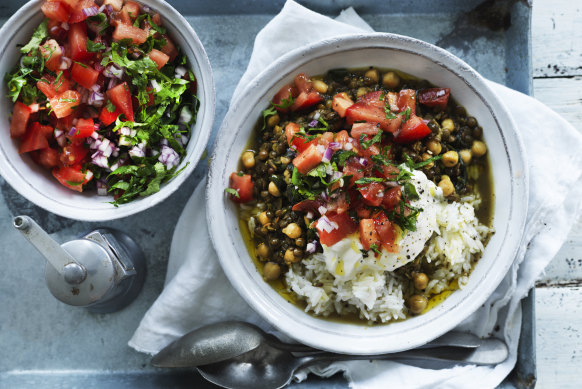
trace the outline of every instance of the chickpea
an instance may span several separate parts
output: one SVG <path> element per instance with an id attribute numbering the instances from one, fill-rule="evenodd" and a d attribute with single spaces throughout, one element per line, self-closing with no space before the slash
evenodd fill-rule
<path id="1" fill-rule="evenodd" d="M 281 134 L 283 130 L 284 129 L 280 126 L 279 125 L 275 125 L 273 130 L 274 134 Z"/>
<path id="2" fill-rule="evenodd" d="M 369 92 L 369 88 L 363 87 L 359 87 L 361 88 L 358 88 L 356 93 L 356 97 L 360 97 L 368 93 Z"/>
<path id="3" fill-rule="evenodd" d="M 280 158 L 281 165 L 282 164 L 287 165 L 291 162 L 290 158 L 286 157 L 284 157 L 284 156 Z M 287 173 L 287 170 L 286 171 Z"/>
<path id="4" fill-rule="evenodd" d="M 300 227 L 295 223 L 289 223 L 283 230 L 282 228 L 282 232 L 290 238 L 295 239 L 300 237 L 302 232 Z"/>
<path id="5" fill-rule="evenodd" d="M 447 167 L 453 167 L 458 163 L 459 157 L 457 152 L 455 151 L 447 151 L 447 152 L 443 154 L 442 160 L 443 164 Z"/>
<path id="6" fill-rule="evenodd" d="M 487 147 L 484 142 L 477 140 L 473 142 L 471 150 L 472 154 L 476 157 L 480 157 L 486 154 L 487 150 Z"/>
<path id="7" fill-rule="evenodd" d="M 379 81 L 379 74 L 377 69 L 370 69 L 363 75 L 367 78 L 376 83 Z"/>
<path id="8" fill-rule="evenodd" d="M 255 166 L 255 161 L 254 152 L 252 151 L 246 151 L 242 154 L 241 158 L 243 165 L 246 169 L 249 169 Z"/>
<path id="9" fill-rule="evenodd" d="M 281 194 L 277 186 L 274 182 L 271 181 L 268 186 L 268 193 L 275 197 L 280 197 L 281 195 Z"/>
<path id="10" fill-rule="evenodd" d="M 469 164 L 472 158 L 472 154 L 471 150 L 466 149 L 459 151 L 461 158 L 465 164 Z"/>
<path id="11" fill-rule="evenodd" d="M 454 193 L 455 189 L 453 184 L 449 176 L 443 175 L 441 178 L 441 180 L 438 185 L 442 190 L 443 191 L 443 195 L 446 197 Z"/>
<path id="12" fill-rule="evenodd" d="M 408 300 L 408 306 L 410 311 L 414 314 L 419 314 L 423 312 L 426 308 L 428 305 L 428 300 L 425 296 L 419 295 L 412 295 Z"/>
<path id="13" fill-rule="evenodd" d="M 268 224 L 270 222 L 270 218 L 268 216 L 266 211 L 262 211 L 258 216 L 258 219 L 261 224 L 264 225 Z"/>
<path id="14" fill-rule="evenodd" d="M 428 150 L 432 152 L 434 156 L 435 155 L 439 155 L 441 153 L 442 149 L 442 147 L 439 141 L 435 140 L 430 140 L 427 144 Z"/>
<path id="15" fill-rule="evenodd" d="M 263 270 L 263 275 L 266 281 L 272 281 L 278 279 L 281 274 L 281 270 L 280 266 L 276 263 L 272 262 L 268 262 L 264 265 Z"/>
<path id="16" fill-rule="evenodd" d="M 284 259 L 286 263 L 294 263 L 298 261 L 299 259 L 300 258 L 296 258 L 293 252 L 294 250 L 290 248 L 286 250 L 284 255 Z"/>
<path id="17" fill-rule="evenodd" d="M 382 82 L 385 88 L 393 89 L 397 87 L 400 83 L 400 77 L 394 72 L 389 72 L 385 73 L 382 79 Z"/>
<path id="18" fill-rule="evenodd" d="M 429 280 L 428 276 L 424 273 L 414 273 L 413 276 L 413 281 L 414 287 L 418 290 L 424 290 L 428 285 Z"/>
<path id="19" fill-rule="evenodd" d="M 432 157 L 431 155 L 427 153 L 423 153 L 422 156 L 422 160 L 425 161 L 431 158 Z M 430 163 L 424 166 L 424 168 L 430 169 L 434 167 L 434 162 L 430 162 Z"/>
<path id="20" fill-rule="evenodd" d="M 312 86 L 316 91 L 323 94 L 327 93 L 328 87 L 328 86 L 324 81 L 315 79 L 317 80 L 313 80 Z"/>
<path id="21" fill-rule="evenodd" d="M 450 133 L 454 131 L 455 130 L 455 126 L 453 121 L 451 120 L 453 119 L 446 119 L 441 122 L 441 127 L 445 130 L 446 130 Z"/>
<path id="22" fill-rule="evenodd" d="M 280 118 L 278 114 L 275 114 L 267 118 L 267 124 L 269 127 L 273 127 L 280 123 Z"/>
<path id="23" fill-rule="evenodd" d="M 269 254 L 269 249 L 267 245 L 263 243 L 260 243 L 257 247 L 256 252 L 259 257 L 264 258 L 262 259 L 268 258 Z"/>

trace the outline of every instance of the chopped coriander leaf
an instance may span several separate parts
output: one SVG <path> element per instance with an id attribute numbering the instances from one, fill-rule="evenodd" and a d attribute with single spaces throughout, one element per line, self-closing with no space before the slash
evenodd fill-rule
<path id="1" fill-rule="evenodd" d="M 266 122 L 268 117 L 269 117 L 274 115 L 278 113 L 274 107 L 269 107 L 269 108 L 262 111 L 263 123 L 263 125 L 261 131 L 265 130 L 266 128 L 267 123 Z"/>
<path id="2" fill-rule="evenodd" d="M 112 100 L 107 100 L 106 107 L 107 111 L 111 113 L 112 113 L 117 109 L 115 105 L 110 101 Z"/>
<path id="3" fill-rule="evenodd" d="M 363 149 L 366 150 L 373 144 L 381 142 L 383 132 L 381 131 L 383 130 L 378 130 L 377 134 L 374 137 L 367 141 L 363 140 L 364 138 L 364 133 L 360 138 L 360 142 Z"/>
<path id="4" fill-rule="evenodd" d="M 358 184 L 368 184 L 374 182 L 383 182 L 387 181 L 383 178 L 377 177 L 364 177 L 357 180 L 353 183 Z"/>
<path id="5" fill-rule="evenodd" d="M 340 150 L 333 154 L 332 158 L 332 162 L 336 162 L 335 163 L 340 166 L 343 166 L 345 163 L 349 158 L 357 155 L 357 153 L 353 151 L 344 150 Z"/>
<path id="6" fill-rule="evenodd" d="M 97 43 L 91 40 L 92 39 L 87 39 L 87 44 L 86 44 L 88 53 L 89 52 L 98 52 L 106 49 L 106 46 L 102 43 Z"/>
<path id="7" fill-rule="evenodd" d="M 376 253 L 376 254 L 381 255 L 381 253 L 377 245 L 375 244 L 371 244 L 370 247 L 370 249 Z"/>
<path id="8" fill-rule="evenodd" d="M 240 198 L 238 191 L 232 188 L 227 188 L 226 187 L 225 192 L 230 194 L 236 197 L 236 198 Z"/>
<path id="9" fill-rule="evenodd" d="M 27 54 L 33 52 L 33 53 L 37 51 L 39 45 L 49 36 L 48 25 L 48 19 L 45 18 L 43 21 L 35 30 L 30 41 L 23 47 L 19 50 L 23 54 Z"/>
<path id="10" fill-rule="evenodd" d="M 294 103 L 295 100 L 292 96 L 291 92 L 289 92 L 289 96 L 288 99 L 282 99 L 281 103 L 280 104 L 276 104 L 272 102 L 271 103 L 273 106 L 278 108 L 285 109 L 291 107 Z"/>
<path id="11" fill-rule="evenodd" d="M 403 111 L 399 114 L 402 118 L 403 123 L 407 122 L 410 118 L 411 114 L 411 112 L 410 108 L 405 108 L 407 109 Z"/>
<path id="12" fill-rule="evenodd" d="M 107 17 L 104 13 L 99 13 L 99 14 L 92 16 L 88 17 L 87 20 L 88 23 L 96 25 L 98 30 L 98 35 L 103 35 L 109 27 L 110 26 L 108 22 Z"/>
<path id="13" fill-rule="evenodd" d="M 84 68 L 88 68 L 88 65 L 81 63 L 82 62 L 73 61 L 74 63 Z"/>
<path id="14" fill-rule="evenodd" d="M 404 185 L 404 193 L 407 199 L 410 200 L 414 200 L 419 199 L 419 196 L 415 187 L 411 182 L 406 182 Z"/>

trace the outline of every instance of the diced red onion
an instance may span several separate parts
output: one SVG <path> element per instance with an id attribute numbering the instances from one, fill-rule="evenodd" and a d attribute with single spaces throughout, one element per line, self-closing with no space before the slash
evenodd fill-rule
<path id="1" fill-rule="evenodd" d="M 101 88 L 100 85 L 96 84 L 94 85 L 90 88 L 90 89 L 95 92 L 99 92 Z"/>
<path id="2" fill-rule="evenodd" d="M 369 162 L 368 161 L 366 158 L 359 158 L 359 161 L 361 165 L 366 166 L 367 166 Z"/>
<path id="3" fill-rule="evenodd" d="M 92 155 L 91 159 L 92 163 L 103 168 L 109 168 L 109 165 L 107 157 L 105 157 L 99 150 Z"/>
<path id="4" fill-rule="evenodd" d="M 313 120 L 309 123 L 309 127 L 315 127 L 317 125 L 318 121 L 317 120 Z"/>
<path id="5" fill-rule="evenodd" d="M 306 246 L 306 253 L 311 254 L 315 252 L 316 251 L 316 247 L 315 243 L 311 242 L 309 242 Z"/>
<path id="6" fill-rule="evenodd" d="M 160 88 L 158 81 L 157 83 L 157 80 L 153 79 L 151 80 L 151 84 L 152 88 L 156 91 L 154 92 L 158 92 L 161 90 L 161 86 Z"/>
<path id="7" fill-rule="evenodd" d="M 328 147 L 325 151 L 324 155 L 322 159 L 322 162 L 326 163 L 330 162 L 331 158 L 333 154 L 333 149 L 330 147 Z"/>
<path id="8" fill-rule="evenodd" d="M 93 172 L 91 170 L 87 170 L 85 177 L 86 180 L 91 180 L 93 177 Z"/>
<path id="9" fill-rule="evenodd" d="M 29 107 L 31 109 L 31 113 L 35 113 L 39 111 L 40 107 L 41 106 L 37 103 L 33 103 L 35 104 L 30 104 Z"/>
<path id="10" fill-rule="evenodd" d="M 182 145 L 182 146 L 186 146 L 188 144 L 189 138 L 187 136 L 183 135 L 182 135 L 180 139 L 180 141 Z"/>
<path id="11" fill-rule="evenodd" d="M 319 206 L 318 208 L 318 212 L 322 215 L 325 215 L 327 212 L 327 208 L 323 206 Z"/>
<path id="12" fill-rule="evenodd" d="M 401 186 L 395 181 L 386 181 L 385 184 L 388 188 L 391 188 Z"/>
<path id="13" fill-rule="evenodd" d="M 93 6 L 86 8 L 82 9 L 83 14 L 88 17 L 97 15 L 99 12 L 99 11 L 98 7 L 94 6 Z"/>
<path id="14" fill-rule="evenodd" d="M 326 201 L 330 198 L 329 197 L 327 193 L 327 191 L 322 191 L 320 197 L 321 195 L 322 200 Z"/>
<path id="15" fill-rule="evenodd" d="M 429 120 L 423 119 L 422 118 L 422 122 L 425 124 L 428 124 L 429 122 Z"/>
<path id="16" fill-rule="evenodd" d="M 99 92 L 92 92 L 88 100 L 88 104 L 91 105 L 99 107 L 103 105 L 105 99 L 103 94 Z"/>
<path id="17" fill-rule="evenodd" d="M 337 171 L 335 172 L 334 172 L 332 176 L 332 180 L 334 180 L 342 178 L 343 176 L 342 172 Z"/>
<path id="18" fill-rule="evenodd" d="M 185 124 L 189 123 L 192 119 L 192 114 L 187 106 L 184 106 L 180 112 L 179 121 L 181 123 L 185 123 Z M 152 80 L 152 84 L 154 80 Z"/>
<path id="19" fill-rule="evenodd" d="M 111 78 L 108 84 L 108 85 L 107 89 L 109 90 L 113 88 L 117 85 L 117 80 L 115 78 Z"/>
<path id="20" fill-rule="evenodd" d="M 120 130 L 120 134 L 125 136 L 129 136 L 131 133 L 131 129 L 128 127 L 121 127 Z"/>
<path id="21" fill-rule="evenodd" d="M 310 211 L 306 213 L 306 217 L 310 219 L 312 219 L 314 215 L 313 212 Z"/>
<path id="22" fill-rule="evenodd" d="M 169 169 L 179 164 L 179 156 L 177 152 L 170 147 L 166 146 L 162 146 L 160 155 L 158 159 L 161 162 Z"/>
<path id="23" fill-rule="evenodd" d="M 142 5 L 142 9 L 145 13 L 149 13 L 151 10 L 151 8 L 150 7 L 146 5 Z"/>
<path id="24" fill-rule="evenodd" d="M 344 147 L 345 150 L 349 150 L 348 151 L 353 149 L 353 145 L 352 144 L 348 142 L 348 143 L 345 144 Z"/>
<path id="25" fill-rule="evenodd" d="M 186 68 L 182 66 L 178 66 L 177 68 L 176 66 L 175 73 L 176 77 L 174 78 L 181 78 L 187 73 L 187 69 Z"/>
<path id="26" fill-rule="evenodd" d="M 100 6 L 98 10 L 99 13 L 101 13 L 105 10 L 106 6 L 105 4 L 104 4 Z"/>
<path id="27" fill-rule="evenodd" d="M 64 70 L 68 69 L 72 65 L 72 61 L 70 58 L 63 56 L 61 58 L 61 62 L 59 68 L 60 70 Z"/>
<path id="28" fill-rule="evenodd" d="M 61 22 L 61 28 L 65 30 L 65 31 L 69 31 L 70 27 L 68 23 L 67 22 L 63 22 L 62 24 Z"/>
<path id="29" fill-rule="evenodd" d="M 320 116 L 320 112 L 316 112 L 313 117 L 313 120 L 317 120 L 319 119 L 321 115 Z"/>
<path id="30" fill-rule="evenodd" d="M 124 72 L 124 70 L 117 67 L 113 65 L 110 65 L 103 71 L 103 75 L 108 78 L 110 78 L 114 77 L 118 79 L 122 79 Z"/>
<path id="31" fill-rule="evenodd" d="M 113 7 L 109 4 L 106 5 L 106 10 L 108 14 L 110 14 L 114 12 L 114 11 Z"/>
<path id="32" fill-rule="evenodd" d="M 76 127 L 73 126 L 70 130 L 68 134 L 69 136 L 73 136 L 77 131 Z"/>
<path id="33" fill-rule="evenodd" d="M 55 139 L 63 135 L 64 132 L 61 130 L 55 129 L 54 131 L 54 135 Z"/>
<path id="34" fill-rule="evenodd" d="M 97 190 L 97 194 L 100 196 L 105 196 L 108 194 L 107 187 L 107 186 L 104 180 L 97 180 L 96 183 Z"/>
<path id="35" fill-rule="evenodd" d="M 168 144 L 168 140 L 164 138 L 164 139 L 161 140 L 160 143 L 162 146 L 167 146 Z"/>
<path id="36" fill-rule="evenodd" d="M 93 131 L 91 135 L 90 136 L 91 138 L 95 140 L 99 139 L 100 136 L 97 131 Z"/>
<path id="37" fill-rule="evenodd" d="M 129 150 L 129 155 L 132 157 L 145 157 L 145 144 L 141 143 Z"/>
<path id="38" fill-rule="evenodd" d="M 342 148 L 342 145 L 338 142 L 330 142 L 328 146 L 334 150 L 338 150 Z"/>
<path id="39" fill-rule="evenodd" d="M 317 222 L 317 226 L 316 228 L 320 231 L 324 231 L 328 233 L 329 233 L 336 229 L 339 229 L 339 225 L 335 222 L 330 221 L 326 216 L 322 216 Z"/>

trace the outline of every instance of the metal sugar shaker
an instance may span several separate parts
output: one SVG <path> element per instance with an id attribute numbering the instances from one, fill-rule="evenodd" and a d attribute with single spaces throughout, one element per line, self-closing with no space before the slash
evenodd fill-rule
<path id="1" fill-rule="evenodd" d="M 146 272 L 145 257 L 138 245 L 126 234 L 118 230 L 106 228 L 99 228 L 84 235 L 77 239 L 59 245 L 29 216 L 15 216 L 12 223 L 24 236 L 47 260 L 45 274 L 47 286 L 54 297 L 67 304 L 75 306 L 86 307 L 89 311 L 97 313 L 109 313 L 117 311 L 128 305 L 137 297 L 144 283 Z"/>

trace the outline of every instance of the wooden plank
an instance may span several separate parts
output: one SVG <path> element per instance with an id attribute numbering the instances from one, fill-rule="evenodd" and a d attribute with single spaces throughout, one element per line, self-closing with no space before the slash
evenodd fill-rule
<path id="1" fill-rule="evenodd" d="M 537 288 L 536 293 L 536 306 L 537 326 L 536 343 L 537 365 L 537 388 L 580 388 L 582 384 L 582 319 L 582 300 L 580 296 L 582 292 L 582 288 Z"/>
<path id="2" fill-rule="evenodd" d="M 548 106 L 561 115 L 577 129 L 582 132 L 582 76 L 578 76 L 571 78 L 542 78 L 534 79 L 534 97 Z M 580 63 L 582 64 L 582 58 Z"/>
<path id="3" fill-rule="evenodd" d="M 533 5 L 532 16 L 532 31 L 533 71 L 534 77 L 582 75 L 582 0 L 536 0 Z"/>

